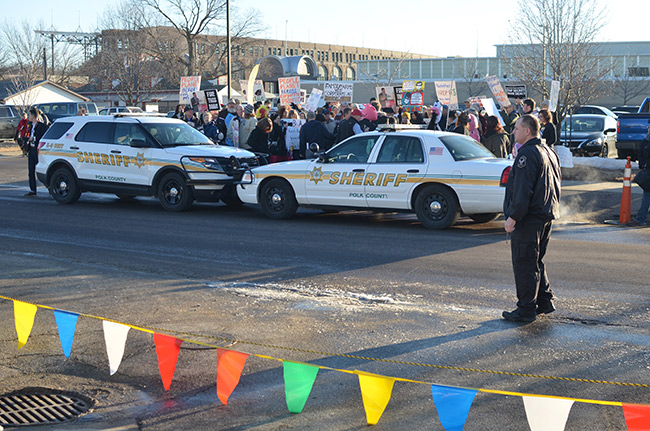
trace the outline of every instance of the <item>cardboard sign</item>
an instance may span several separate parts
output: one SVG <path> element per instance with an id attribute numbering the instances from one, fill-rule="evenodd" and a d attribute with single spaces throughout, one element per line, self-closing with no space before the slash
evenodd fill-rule
<path id="1" fill-rule="evenodd" d="M 324 100 L 327 102 L 331 101 L 342 102 L 352 102 L 354 83 L 330 82 L 325 82 L 324 87 Z"/>
<path id="2" fill-rule="evenodd" d="M 218 98 L 218 94 L 216 89 L 212 89 L 210 90 L 204 90 L 204 93 L 208 112 L 209 111 L 216 111 L 220 110 L 220 104 Z"/>
<path id="3" fill-rule="evenodd" d="M 304 106 L 304 108 L 308 110 L 309 111 L 315 112 L 317 108 L 321 98 L 323 94 L 323 91 L 319 89 L 315 88 L 313 88 L 309 97 L 309 98 Z"/>
<path id="4" fill-rule="evenodd" d="M 292 103 L 297 104 L 301 104 L 300 96 L 301 98 L 300 85 L 300 77 L 287 77 L 285 78 L 278 78 L 279 89 L 280 103 L 283 105 L 289 105 Z"/>
<path id="5" fill-rule="evenodd" d="M 511 102 L 509 101 L 508 97 L 503 89 L 497 76 L 486 76 L 486 81 L 491 90 L 501 107 L 511 106 Z"/>
<path id="6" fill-rule="evenodd" d="M 423 107 L 424 93 L 424 88 L 425 84 L 424 81 L 403 81 L 402 90 L 403 90 L 402 97 L 402 109 L 409 112 L 421 111 Z"/>
<path id="7" fill-rule="evenodd" d="M 437 81 L 433 84 L 435 85 L 436 95 L 439 101 L 444 105 L 448 105 L 449 109 L 454 110 L 458 109 L 458 98 L 455 81 Z"/>
<path id="8" fill-rule="evenodd" d="M 201 76 L 186 76 L 181 78 L 181 82 L 179 94 L 179 104 L 183 104 L 187 105 L 191 103 L 192 94 L 200 90 Z"/>

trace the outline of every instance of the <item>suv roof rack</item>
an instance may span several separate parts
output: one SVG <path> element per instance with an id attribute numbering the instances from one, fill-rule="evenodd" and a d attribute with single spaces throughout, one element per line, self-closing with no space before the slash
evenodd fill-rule
<path id="1" fill-rule="evenodd" d="M 427 125 L 417 125 L 407 124 L 409 125 L 403 124 L 379 124 L 376 130 L 382 132 L 395 132 L 401 130 L 419 130 L 426 129 Z"/>
<path id="2" fill-rule="evenodd" d="M 116 118 L 129 117 L 145 117 L 149 116 L 158 117 L 167 117 L 167 114 L 162 113 L 140 112 L 142 113 L 121 112 L 117 112 L 119 113 L 115 113 L 109 114 Z"/>

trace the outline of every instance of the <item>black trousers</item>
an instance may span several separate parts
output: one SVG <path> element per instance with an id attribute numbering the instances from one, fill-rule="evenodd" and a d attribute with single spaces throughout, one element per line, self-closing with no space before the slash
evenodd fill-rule
<path id="1" fill-rule="evenodd" d="M 38 148 L 34 148 L 30 147 L 28 154 L 28 169 L 29 187 L 32 192 L 36 192 L 37 188 L 35 168 L 38 163 Z"/>
<path id="2" fill-rule="evenodd" d="M 552 225 L 551 221 L 545 222 L 541 220 L 524 220 L 516 224 L 511 240 L 512 261 L 518 301 L 517 306 L 521 314 L 527 316 L 534 316 L 536 312 L 536 305 L 548 302 L 553 298 L 553 293 L 550 288 L 543 261 L 550 237 Z"/>

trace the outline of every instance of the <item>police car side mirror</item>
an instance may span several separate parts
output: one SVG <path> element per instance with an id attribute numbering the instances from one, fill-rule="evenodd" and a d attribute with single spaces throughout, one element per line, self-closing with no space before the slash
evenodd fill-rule
<path id="1" fill-rule="evenodd" d="M 311 143 L 309 146 L 309 150 L 313 153 L 315 154 L 318 153 L 320 149 L 318 144 L 316 143 Z"/>
<path id="2" fill-rule="evenodd" d="M 147 146 L 146 140 L 142 139 L 132 139 L 129 144 L 131 147 L 138 148 L 146 148 L 150 146 L 148 144 Z"/>

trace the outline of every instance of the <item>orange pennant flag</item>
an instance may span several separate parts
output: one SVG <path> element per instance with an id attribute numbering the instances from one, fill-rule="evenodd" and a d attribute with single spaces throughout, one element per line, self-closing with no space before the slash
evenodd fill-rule
<path id="1" fill-rule="evenodd" d="M 391 397 L 393 386 L 395 381 L 385 377 L 371 374 L 362 373 L 358 374 L 364 407 L 366 413 L 368 426 L 377 424 L 385 409 Z"/>
<path id="2" fill-rule="evenodd" d="M 183 341 L 171 336 L 155 333 L 153 335 L 159 366 L 160 373 L 165 390 L 169 390 L 178 359 L 181 345 Z"/>
<path id="3" fill-rule="evenodd" d="M 650 405 L 629 404 L 623 403 L 622 405 L 626 424 L 628 431 L 650 431 Z"/>
<path id="4" fill-rule="evenodd" d="M 221 402 L 226 406 L 229 397 L 232 393 L 239 382 L 248 354 L 236 351 L 220 349 L 217 349 L 217 395 Z"/>
<path id="5" fill-rule="evenodd" d="M 26 343 L 31 332 L 37 310 L 37 306 L 32 304 L 14 300 L 14 307 L 15 325 L 18 338 L 18 349 L 22 348 Z"/>

